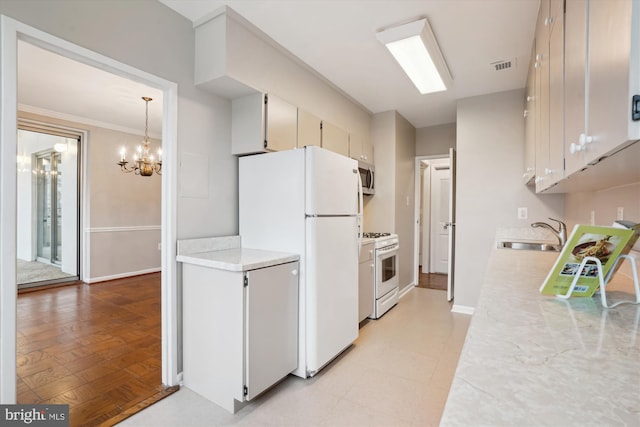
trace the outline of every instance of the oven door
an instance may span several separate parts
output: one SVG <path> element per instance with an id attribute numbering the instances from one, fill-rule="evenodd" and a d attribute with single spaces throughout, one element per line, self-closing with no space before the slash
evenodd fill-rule
<path id="1" fill-rule="evenodd" d="M 374 250 L 376 258 L 375 263 L 376 267 L 375 282 L 375 294 L 376 299 L 380 298 L 386 294 L 399 286 L 399 280 L 397 271 L 398 263 L 398 245 L 394 245 Z"/>

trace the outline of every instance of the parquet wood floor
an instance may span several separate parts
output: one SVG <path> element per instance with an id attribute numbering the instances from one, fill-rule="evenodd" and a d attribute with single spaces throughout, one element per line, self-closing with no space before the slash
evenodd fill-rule
<path id="1" fill-rule="evenodd" d="M 17 403 L 57 403 L 70 405 L 70 424 L 74 426 L 112 425 L 174 391 L 163 386 L 161 382 L 161 317 L 160 272 L 90 285 L 82 283 L 19 294 L 17 305 Z"/>

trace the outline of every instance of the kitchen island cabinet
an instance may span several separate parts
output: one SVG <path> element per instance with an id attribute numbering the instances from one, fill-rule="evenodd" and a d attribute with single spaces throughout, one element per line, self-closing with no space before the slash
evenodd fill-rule
<path id="1" fill-rule="evenodd" d="M 242 248 L 227 249 L 178 255 L 177 260 L 182 262 L 183 292 L 183 384 L 233 414 L 247 402 L 285 377 L 297 367 L 298 283 L 298 255 Z"/>
<path id="2" fill-rule="evenodd" d="M 559 253 L 494 249 L 490 259 L 479 299 L 468 332 L 441 421 L 441 426 L 533 426 L 640 425 L 640 337 L 638 331 L 640 319 L 640 305 L 623 304 L 613 309 L 603 309 L 599 297 L 562 299 L 541 295 L 538 290 Z M 619 271 L 607 291 L 609 302 L 627 299 L 635 300 L 632 284 Z"/>

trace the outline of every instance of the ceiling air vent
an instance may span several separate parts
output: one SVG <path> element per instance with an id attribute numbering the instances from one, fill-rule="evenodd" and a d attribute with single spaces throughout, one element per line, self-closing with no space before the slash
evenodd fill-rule
<path id="1" fill-rule="evenodd" d="M 509 60 L 505 60 L 494 62 L 490 64 L 491 68 L 495 71 L 500 71 L 512 68 L 515 68 L 516 64 L 516 63 L 515 59 L 511 59 Z"/>

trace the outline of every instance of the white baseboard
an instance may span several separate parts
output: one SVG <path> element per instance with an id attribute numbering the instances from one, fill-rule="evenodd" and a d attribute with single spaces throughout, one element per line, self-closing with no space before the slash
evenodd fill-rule
<path id="1" fill-rule="evenodd" d="M 415 287 L 415 283 L 411 283 L 403 288 L 402 289 L 399 294 L 399 298 L 401 298 L 404 296 Z"/>
<path id="2" fill-rule="evenodd" d="M 112 280 L 129 277 L 153 273 L 161 271 L 161 268 L 154 268 L 150 269 L 142 270 L 107 276 L 89 278 L 84 280 L 84 282 L 89 283 L 94 283 Z"/>
<path id="3" fill-rule="evenodd" d="M 475 309 L 474 307 L 458 305 L 454 304 L 452 307 L 451 312 L 463 314 L 472 315 L 474 314 Z"/>

